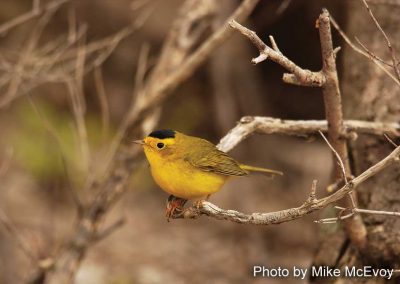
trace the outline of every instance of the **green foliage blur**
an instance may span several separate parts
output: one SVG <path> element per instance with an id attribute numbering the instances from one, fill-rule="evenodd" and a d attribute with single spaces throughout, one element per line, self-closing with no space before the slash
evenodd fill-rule
<path id="1" fill-rule="evenodd" d="M 73 116 L 71 113 L 64 110 L 60 110 L 54 105 L 43 100 L 36 100 L 34 106 L 29 102 L 23 102 L 16 105 L 14 109 L 17 127 L 13 127 L 10 134 L 10 144 L 14 146 L 15 159 L 19 166 L 31 174 L 33 178 L 41 182 L 52 180 L 59 178 L 66 177 L 63 159 L 68 168 L 69 176 L 72 183 L 76 185 L 82 183 L 85 176 L 86 170 L 82 161 L 82 155 Z M 87 115 L 86 124 L 88 135 L 88 141 L 90 149 L 94 152 L 101 147 L 104 139 L 110 139 L 111 134 L 107 137 L 103 137 L 101 119 L 92 113 Z"/>

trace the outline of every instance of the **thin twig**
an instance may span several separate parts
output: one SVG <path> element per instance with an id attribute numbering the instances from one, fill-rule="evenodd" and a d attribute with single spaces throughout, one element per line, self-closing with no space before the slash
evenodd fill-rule
<path id="1" fill-rule="evenodd" d="M 347 179 L 347 175 L 346 172 L 345 167 L 341 158 L 338 153 L 330 143 L 323 133 L 321 132 L 323 131 L 319 131 L 319 133 L 322 137 L 326 143 L 332 151 L 334 154 L 336 158 L 338 165 L 339 165 L 342 172 L 342 177 L 346 184 L 348 183 Z"/>
<path id="2" fill-rule="evenodd" d="M 29 258 L 32 263 L 32 264 L 37 265 L 39 260 L 37 256 L 33 253 L 33 251 L 27 243 L 22 237 L 20 233 L 13 223 L 4 212 L 0 209 L 0 222 L 6 230 L 7 230 L 23 253 Z"/>
<path id="3" fill-rule="evenodd" d="M 396 84 L 400 86 L 400 80 L 395 77 L 382 63 L 368 53 L 362 50 L 355 45 L 344 32 L 340 27 L 331 15 L 330 20 L 332 24 L 344 40 L 353 50 L 371 60 L 374 64 L 391 78 Z"/>
<path id="4" fill-rule="evenodd" d="M 291 2 L 291 0 L 283 0 L 282 2 L 276 11 L 277 14 L 279 15 L 283 14 L 284 10 L 285 12 L 286 10 L 289 6 Z"/>
<path id="5" fill-rule="evenodd" d="M 323 133 L 320 130 L 319 132 L 320 134 L 330 148 L 334 154 L 336 158 L 338 164 L 342 172 L 342 177 L 346 185 L 348 182 L 345 166 L 339 154 L 338 153 L 330 143 Z M 352 208 L 354 208 L 356 207 L 356 203 L 353 197 L 352 193 L 349 193 L 349 197 L 351 202 Z"/>
<path id="6" fill-rule="evenodd" d="M 336 158 L 338 164 L 342 172 L 342 177 L 346 185 L 348 182 L 345 166 L 340 156 L 336 150 L 333 147 L 325 136 L 320 130 L 319 132 L 320 134 L 330 148 L 334 154 Z M 356 203 L 351 192 L 348 194 L 351 202 L 352 208 L 354 208 L 356 207 Z"/>
<path id="7" fill-rule="evenodd" d="M 383 134 L 384 136 L 390 144 L 392 144 L 395 148 L 399 146 L 385 133 Z"/>
<path id="8" fill-rule="evenodd" d="M 306 203 L 312 204 L 316 204 L 315 203 L 317 200 L 316 196 L 317 184 L 318 181 L 317 180 L 313 180 L 309 196 L 307 200 L 306 199 Z"/>
<path id="9" fill-rule="evenodd" d="M 97 96 L 100 103 L 100 107 L 102 120 L 102 138 L 104 142 L 109 133 L 110 123 L 110 114 L 108 101 L 106 91 L 105 89 L 103 76 L 101 67 L 96 67 L 94 70 L 94 76 L 96 91 Z"/>
<path id="10" fill-rule="evenodd" d="M 84 100 L 83 98 L 82 89 L 78 85 L 80 84 L 75 80 L 68 80 L 66 83 L 71 100 L 71 104 L 73 113 L 73 116 L 75 121 L 76 131 L 78 138 L 79 143 L 78 144 L 80 148 L 82 160 L 83 169 L 85 173 L 89 173 L 90 153 L 86 126 L 85 119 L 85 112 L 82 101 Z"/>
<path id="11" fill-rule="evenodd" d="M 339 209 L 341 213 L 336 217 L 328 218 L 321 219 L 314 222 L 318 223 L 327 224 L 337 223 L 337 222 L 348 218 L 351 217 L 355 214 L 363 214 L 376 215 L 391 216 L 400 217 L 400 212 L 387 211 L 373 210 L 364 209 L 356 208 L 346 208 L 338 206 L 335 206 L 335 209 Z M 345 215 L 343 213 L 347 210 L 351 212 Z"/>
<path id="12" fill-rule="evenodd" d="M 254 134 L 277 134 L 304 137 L 318 134 L 319 131 L 327 133 L 328 125 L 326 120 L 284 120 L 270 117 L 244 116 L 234 128 L 230 130 L 229 134 L 222 138 L 220 142 L 221 149 L 228 152 L 241 142 Z M 396 122 L 392 123 L 386 123 L 351 120 L 343 120 L 344 130 L 343 138 L 350 139 L 356 138 L 358 134 L 364 134 L 380 136 L 384 135 L 386 133 L 396 137 L 400 137 L 400 124 Z"/>
<path id="13" fill-rule="evenodd" d="M 371 4 L 380 5 L 386 5 L 395 7 L 399 8 L 400 6 L 400 1 L 398 0 L 369 0 L 367 1 Z"/>
<path id="14" fill-rule="evenodd" d="M 20 85 L 23 81 L 23 73 L 24 67 L 33 53 L 38 44 L 38 42 L 44 29 L 48 23 L 59 7 L 57 5 L 49 9 L 45 10 L 43 15 L 38 21 L 35 26 L 22 51 L 14 68 L 10 78 L 6 93 L 3 96 L 0 101 L 0 107 L 8 104 L 16 95 L 19 89 Z"/>
<path id="15" fill-rule="evenodd" d="M 365 51 L 366 52 L 373 58 L 385 65 L 389 66 L 389 67 L 393 68 L 393 65 L 389 63 L 388 63 L 379 57 L 367 48 L 358 38 L 359 37 L 355 37 L 355 39 L 357 42 Z"/>
<path id="16" fill-rule="evenodd" d="M 358 208 L 353 208 L 355 209 L 350 209 L 357 213 L 366 214 L 380 215 L 395 216 L 400 217 L 400 212 L 387 211 L 377 210 L 362 209 Z M 348 209 L 339 206 L 335 206 L 336 209 L 343 210 Z"/>
<path id="17" fill-rule="evenodd" d="M 396 54 L 396 52 L 391 43 L 388 37 L 385 32 L 382 28 L 372 12 L 366 0 L 361 0 L 366 8 L 370 16 L 378 29 L 384 37 L 392 58 L 393 69 L 395 73 L 397 80 L 400 81 L 400 72 L 398 66 L 399 63 Z"/>
<path id="18" fill-rule="evenodd" d="M 11 147 L 7 147 L 5 151 L 4 156 L 1 163 L 0 164 L 0 178 L 2 178 L 6 173 L 10 167 L 13 155 L 13 148 Z"/>
<path id="19" fill-rule="evenodd" d="M 65 176 L 65 178 L 67 182 L 68 189 L 71 194 L 72 199 L 76 208 L 78 215 L 79 216 L 83 215 L 84 207 L 80 199 L 78 194 L 73 185 L 71 182 L 70 174 L 69 173 L 66 159 L 63 153 L 60 149 L 61 156 L 61 160 Z"/>
<path id="20" fill-rule="evenodd" d="M 271 44 L 272 47 L 276 52 L 281 53 L 281 51 L 280 51 L 276 42 L 273 36 L 271 34 L 269 37 Z"/>
<path id="21" fill-rule="evenodd" d="M 79 216 L 83 213 L 83 205 L 74 187 L 71 182 L 71 179 L 69 174 L 67 157 L 62 147 L 62 140 L 54 127 L 51 123 L 41 111 L 30 94 L 28 94 L 27 97 L 31 106 L 39 118 L 45 129 L 49 135 L 51 139 L 53 139 L 59 151 L 64 172 L 66 181 L 68 185 L 68 189 L 71 195 L 73 201 L 75 205 Z"/>
<path id="22" fill-rule="evenodd" d="M 110 227 L 105 228 L 102 232 L 100 232 L 94 237 L 93 241 L 97 242 L 103 240 L 109 236 L 126 223 L 126 222 L 125 218 L 120 218 L 109 226 Z"/>
<path id="23" fill-rule="evenodd" d="M 35 2 L 34 0 L 32 9 L 28 12 L 17 17 L 16 17 L 10 21 L 7 22 L 0 25 L 0 35 L 3 36 L 12 29 L 29 21 L 35 18 L 40 16 L 44 13 L 49 10 L 57 9 L 60 6 L 70 1 L 71 0 L 56 0 L 51 2 L 44 6 L 40 7 L 40 6 L 36 0 Z"/>

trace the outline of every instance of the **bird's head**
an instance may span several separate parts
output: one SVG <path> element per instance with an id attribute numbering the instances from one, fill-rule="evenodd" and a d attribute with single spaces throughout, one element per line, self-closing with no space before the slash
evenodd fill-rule
<path id="1" fill-rule="evenodd" d="M 157 130 L 152 132 L 146 137 L 142 140 L 133 141 L 134 143 L 142 145 L 147 158 L 151 164 L 155 159 L 165 158 L 169 156 L 175 152 L 176 145 L 179 138 L 181 134 L 173 130 Z"/>

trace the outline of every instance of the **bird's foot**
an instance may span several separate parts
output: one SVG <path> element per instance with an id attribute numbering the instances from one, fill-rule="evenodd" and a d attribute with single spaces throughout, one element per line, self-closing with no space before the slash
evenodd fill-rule
<path id="1" fill-rule="evenodd" d="M 203 200 L 198 200 L 193 203 L 194 207 L 198 210 L 200 210 L 201 206 L 202 208 L 202 203 L 207 199 L 201 199 Z"/>
<path id="2" fill-rule="evenodd" d="M 179 217 L 183 214 L 184 210 L 184 206 L 187 201 L 186 199 L 179 198 L 172 195 L 170 195 L 167 200 L 166 211 L 166 215 L 168 223 L 170 219 L 171 218 L 175 218 Z"/>

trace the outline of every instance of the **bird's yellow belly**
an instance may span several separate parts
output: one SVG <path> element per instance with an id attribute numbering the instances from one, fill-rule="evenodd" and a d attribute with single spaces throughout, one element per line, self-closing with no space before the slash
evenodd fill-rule
<path id="1" fill-rule="evenodd" d="M 227 178 L 226 176 L 200 170 L 190 165 L 184 161 L 176 161 L 172 162 L 166 162 L 156 167 L 151 167 L 151 170 L 153 177 L 158 185 L 166 192 L 180 198 L 191 199 L 203 197 L 216 192 L 223 186 Z"/>

